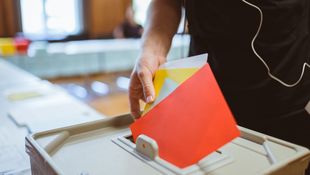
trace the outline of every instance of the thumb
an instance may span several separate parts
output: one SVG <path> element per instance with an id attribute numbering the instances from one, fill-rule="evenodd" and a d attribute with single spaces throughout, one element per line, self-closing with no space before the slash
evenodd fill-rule
<path id="1" fill-rule="evenodd" d="M 151 71 L 147 68 L 141 68 L 138 72 L 138 76 L 142 85 L 143 89 L 144 97 L 145 97 L 145 101 L 146 103 L 150 103 L 154 101 L 155 96 L 155 92 L 152 79 L 153 79 L 153 75 Z"/>

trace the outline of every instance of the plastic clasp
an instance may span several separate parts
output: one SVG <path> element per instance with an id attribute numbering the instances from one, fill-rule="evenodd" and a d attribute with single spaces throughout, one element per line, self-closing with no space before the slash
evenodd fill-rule
<path id="1" fill-rule="evenodd" d="M 136 151 L 147 157 L 152 160 L 156 160 L 155 159 L 158 155 L 158 146 L 156 142 L 156 141 L 151 138 L 147 136 L 142 134 L 143 135 L 139 135 L 136 141 Z"/>

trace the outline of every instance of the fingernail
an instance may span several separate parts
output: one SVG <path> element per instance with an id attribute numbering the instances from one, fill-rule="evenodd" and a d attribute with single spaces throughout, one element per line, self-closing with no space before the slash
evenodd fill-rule
<path id="1" fill-rule="evenodd" d="M 151 103 L 153 101 L 153 97 L 152 96 L 148 96 L 146 100 L 147 103 Z"/>

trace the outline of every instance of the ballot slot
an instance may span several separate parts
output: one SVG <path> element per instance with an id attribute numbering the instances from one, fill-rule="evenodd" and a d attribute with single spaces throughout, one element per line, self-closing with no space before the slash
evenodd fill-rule
<path id="1" fill-rule="evenodd" d="M 124 134 L 112 139 L 112 143 L 113 142 L 120 147 L 125 150 L 129 153 L 155 169 L 166 174 L 188 174 L 201 172 L 203 173 L 207 173 L 224 166 L 232 162 L 233 162 L 233 157 L 226 153 L 221 150 L 217 150 L 204 158 L 195 164 L 184 168 L 180 168 L 168 162 L 161 158 L 158 153 L 159 149 L 155 140 L 145 135 L 140 135 L 137 139 L 135 144 L 132 136 L 130 132 Z"/>
<path id="2" fill-rule="evenodd" d="M 128 135 L 130 136 L 125 137 L 126 139 L 133 143 L 134 143 L 134 140 L 132 135 Z"/>

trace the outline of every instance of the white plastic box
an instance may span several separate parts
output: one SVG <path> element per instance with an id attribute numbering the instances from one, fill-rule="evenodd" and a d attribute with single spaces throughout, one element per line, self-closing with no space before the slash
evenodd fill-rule
<path id="1" fill-rule="evenodd" d="M 241 137 L 235 139 L 221 148 L 217 151 L 206 157 L 196 164 L 182 169 L 175 166 L 158 157 L 158 149 L 155 141 L 143 135 L 138 138 L 137 143 L 137 147 L 131 140 L 131 134 L 128 126 L 133 122 L 129 114 L 117 117 L 104 119 L 99 121 L 32 134 L 26 138 L 26 151 L 30 155 L 32 174 L 37 175 L 52 175 L 56 174 L 77 175 L 94 175 L 115 174 L 119 175 L 123 174 L 130 175 L 187 174 L 194 175 L 202 174 L 213 175 L 259 175 L 263 174 L 282 175 L 303 175 L 309 163 L 310 157 L 310 152 L 306 148 L 240 127 L 241 133 Z"/>

